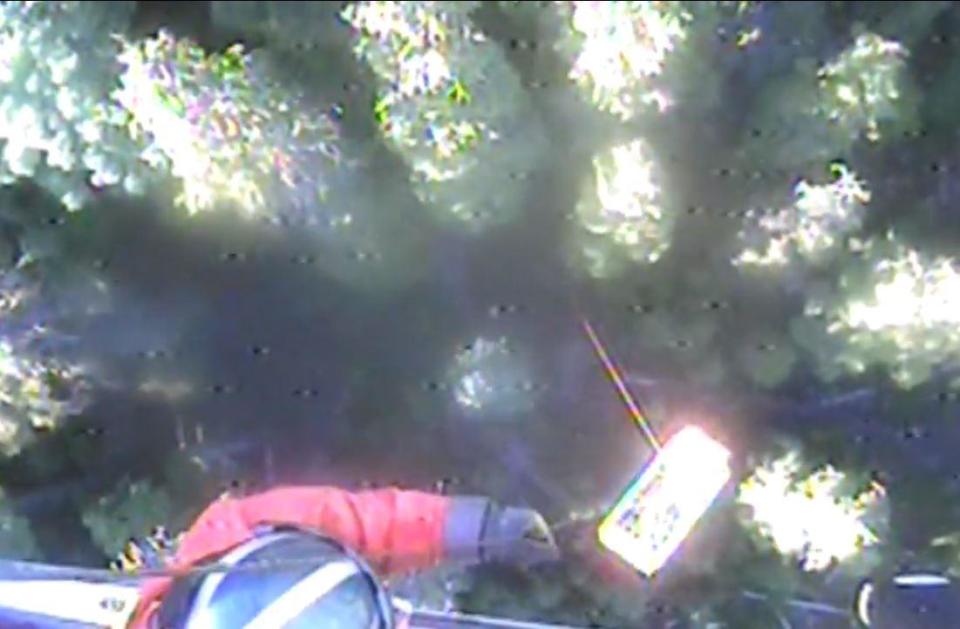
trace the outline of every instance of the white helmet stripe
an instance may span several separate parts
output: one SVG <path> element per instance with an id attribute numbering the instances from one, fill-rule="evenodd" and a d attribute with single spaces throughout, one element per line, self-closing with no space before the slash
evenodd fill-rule
<path id="1" fill-rule="evenodd" d="M 195 627 L 201 628 L 210 626 L 210 621 L 207 616 L 211 609 L 210 605 L 214 595 L 222 581 L 227 577 L 228 570 L 221 570 L 205 577 L 202 583 L 192 606 L 192 611 L 186 623 L 186 627 L 190 628 Z M 284 533 L 256 537 L 246 543 L 235 548 L 224 556 L 219 563 L 225 567 L 234 567 L 243 559 L 280 538 L 289 535 Z"/>
<path id="2" fill-rule="evenodd" d="M 868 626 L 871 624 L 870 611 L 870 600 L 873 593 L 874 587 L 871 583 L 867 582 L 861 588 L 856 598 L 856 607 L 857 617 L 864 625 Z"/>
<path id="3" fill-rule="evenodd" d="M 908 574 L 900 575 L 894 578 L 895 584 L 903 586 L 941 586 L 950 584 L 950 580 L 938 574 L 921 574 Z"/>
<path id="4" fill-rule="evenodd" d="M 312 604 L 350 577 L 359 572 L 357 566 L 351 561 L 336 561 L 319 568 L 302 579 L 259 613 L 244 629 L 276 629 L 282 627 L 295 618 Z"/>

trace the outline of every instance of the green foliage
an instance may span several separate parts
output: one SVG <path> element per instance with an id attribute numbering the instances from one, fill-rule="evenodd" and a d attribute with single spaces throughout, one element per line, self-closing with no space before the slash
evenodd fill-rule
<path id="1" fill-rule="evenodd" d="M 380 37 L 376 30 L 335 18 L 342 5 L 214 2 L 214 22 L 264 46 L 251 54 L 238 44 L 215 53 L 168 35 L 171 55 L 141 60 L 146 74 L 174 65 L 173 85 L 130 90 L 130 108 L 150 97 L 181 120 L 212 95 L 217 105 L 186 133 L 169 133 L 169 119 L 150 120 L 146 113 L 98 105 L 118 78 L 103 5 L 96 2 L 89 22 L 79 3 L 4 3 L 2 34 L 12 46 L 17 25 L 39 42 L 11 54 L 2 108 L 4 181 L 33 176 L 73 209 L 96 188 L 117 184 L 130 193 L 141 188 L 145 159 L 162 171 L 170 157 L 139 144 L 150 133 L 182 161 L 176 167 L 199 188 L 254 195 L 259 211 L 303 203 L 310 258 L 327 277 L 381 295 L 391 286 L 417 279 L 434 259 L 445 265 L 451 252 L 433 248 L 437 234 L 422 210 L 475 235 L 522 217 L 545 243 L 533 264 L 504 257 L 483 268 L 518 277 L 544 261 L 541 251 L 568 249 L 589 274 L 556 280 L 566 296 L 569 280 L 597 289 L 589 306 L 608 314 L 628 372 L 675 379 L 694 390 L 721 386 L 731 400 L 744 392 L 787 397 L 798 387 L 822 394 L 890 376 L 917 395 L 960 360 L 954 321 L 913 334 L 929 308 L 885 332 L 844 319 L 851 305 L 873 299 L 894 255 L 875 235 L 892 224 L 899 234 L 922 234 L 923 220 L 943 230 L 949 256 L 957 244 L 938 206 L 955 197 L 953 144 L 960 80 L 957 41 L 928 41 L 953 19 L 942 1 L 889 7 L 868 3 L 590 3 L 575 25 L 571 3 L 498 2 L 496 10 L 526 27 L 527 38 L 482 29 L 477 3 L 350 3 L 343 18 L 366 8 L 395 8 L 411 32 Z M 692 626 L 777 627 L 776 614 L 740 600 L 743 587 L 761 591 L 779 605 L 795 595 L 825 595 L 827 578 L 806 575 L 762 538 L 737 529 L 724 535 L 724 553 L 699 559 L 666 595 Z M 572 560 L 560 567 L 528 573 L 493 568 L 479 571 L 460 601 L 467 611 L 584 625 L 637 627 L 648 608 L 649 590 L 611 584 Z M 417 418 L 435 427 L 452 396 L 483 418 L 535 413 L 534 363 L 485 329 L 469 331 L 479 342 L 460 352 L 426 348 L 435 378 L 416 405 Z M 127 538 L 172 520 L 175 502 L 202 502 L 219 492 L 221 480 L 187 451 L 165 458 L 165 487 L 128 480 L 84 508 L 83 521 L 104 553 L 113 554 Z M 875 551 L 837 578 L 851 579 L 876 565 L 892 565 L 906 548 L 960 572 L 956 538 L 960 520 L 949 481 L 921 469 L 900 475 L 891 490 L 892 522 Z M 50 417 L 70 391 L 70 371 L 29 361 L 19 347 L 0 345 L 1 419 L 22 431 L 9 441 L 12 454 L 29 428 L 55 426 Z M 308 81 L 356 88 L 366 96 L 360 117 L 379 134 L 375 148 L 352 148 L 333 122 L 316 128 L 316 154 L 288 173 L 307 122 L 325 121 L 330 101 L 292 100 L 293 83 L 267 81 L 287 58 L 309 59 Z M 789 217 L 817 215 L 831 240 L 827 255 L 788 255 L 783 268 L 760 274 L 733 267 L 737 235 L 781 210 Z M 584 223 L 577 201 L 611 187 L 613 159 L 597 160 L 604 176 L 590 178 L 591 160 L 602 148 L 642 138 L 650 147 L 648 161 L 662 171 L 656 186 L 612 196 Z M 795 428 L 805 473 L 829 463 L 849 472 L 841 493 L 858 493 L 874 471 L 849 434 L 830 425 Z M 838 159 L 874 193 L 855 220 L 844 221 L 809 200 Z M 386 424 L 398 415 L 383 369 L 364 379 L 352 411 L 367 411 Z M 26 522 L 0 510 L 0 553 L 33 552 Z M 605 41 L 628 41 L 622 50 L 591 51 L 601 62 L 574 78 L 569 73 L 583 55 L 588 31 Z M 31 463 L 44 478 L 72 470 L 56 448 L 34 447 Z M 552 120 L 554 99 L 579 103 L 607 125 L 601 135 L 588 115 Z M 499 494 L 511 491 L 507 470 L 469 470 Z M 18 240 L 28 262 L 49 257 L 41 235 Z M 791 246 L 818 252 L 796 222 L 784 221 Z M 441 345 L 432 310 L 411 336 Z M 912 399 L 885 414 L 928 422 Z M 597 484 L 589 470 L 570 484 L 585 501 Z M 331 70 L 327 48 L 347 57 L 353 44 L 353 66 Z M 528 177 L 555 160 L 566 168 L 549 181 Z M 309 182 L 270 198 L 279 170 L 287 181 Z M 443 267 L 441 283 L 466 292 L 475 290 Z M 75 65 L 80 41 L 108 43 Z M 756 432 L 781 430 L 778 419 L 759 413 Z M 893 305 L 935 286 L 928 275 Z M 77 449 L 70 463 L 94 466 L 92 450 Z M 357 170 L 339 169 L 347 161 L 319 159 L 333 153 L 355 157 Z M 256 188 L 237 191 L 237 179 L 257 170 Z M 896 244 L 925 254 L 927 243 L 907 236 Z M 330 185 L 316 186 L 322 164 L 330 165 Z M 0 259 L 13 258 L 16 246 L 3 240 Z M 219 166 L 208 174 L 196 167 L 212 156 Z M 475 300 L 455 295 L 472 317 Z M 615 66 L 625 81 L 597 71 Z M 47 271 L 31 263 L 29 270 L 48 280 Z M 143 138 L 125 136 L 139 122 Z M 24 129 L 37 136 L 17 144 Z M 552 68 L 546 79 L 530 69 Z M 499 249 L 476 250 L 495 259 Z"/>
<path id="2" fill-rule="evenodd" d="M 37 542 L 32 533 L 29 521 L 12 510 L 11 506 L 0 492 L 0 557 L 7 559 L 17 559 L 34 560 L 42 558 Z"/>
<path id="3" fill-rule="evenodd" d="M 124 480 L 120 482 L 110 494 L 103 495 L 92 502 L 83 506 L 82 520 L 98 547 L 109 557 L 114 557 L 121 551 L 127 540 L 147 535 L 154 527 L 165 525 L 173 519 L 173 506 L 169 497 L 165 490 L 154 486 L 151 482 L 143 480 L 137 481 Z"/>

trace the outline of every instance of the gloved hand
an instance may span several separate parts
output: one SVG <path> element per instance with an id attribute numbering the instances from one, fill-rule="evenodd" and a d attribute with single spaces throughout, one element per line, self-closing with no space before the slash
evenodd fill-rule
<path id="1" fill-rule="evenodd" d="M 445 524 L 445 553 L 448 558 L 475 563 L 491 561 L 500 561 L 527 566 L 559 559 L 559 552 L 552 533 L 544 518 L 535 510 L 519 507 L 501 506 L 486 498 L 476 497 L 453 497 Z"/>

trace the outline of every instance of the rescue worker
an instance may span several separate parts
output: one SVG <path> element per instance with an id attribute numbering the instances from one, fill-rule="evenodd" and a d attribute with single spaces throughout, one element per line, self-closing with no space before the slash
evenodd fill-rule
<path id="1" fill-rule="evenodd" d="M 181 577 L 155 577 L 144 582 L 131 627 L 142 629 L 197 627 L 216 629 L 287 627 L 334 627 L 346 629 L 387 629 L 397 626 L 390 599 L 378 578 L 433 566 L 444 560 L 471 563 L 499 561 L 530 565 L 559 558 L 551 531 L 541 515 L 532 509 L 501 506 L 484 497 L 448 496 L 390 488 L 355 492 L 329 487 L 290 487 L 279 488 L 242 498 L 226 496 L 211 504 L 185 532 L 167 566 L 175 574 L 183 570 Z M 187 570 L 215 561 L 216 570 Z"/>

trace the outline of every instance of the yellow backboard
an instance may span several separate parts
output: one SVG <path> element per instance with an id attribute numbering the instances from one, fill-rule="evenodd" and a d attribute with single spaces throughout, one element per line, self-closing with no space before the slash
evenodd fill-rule
<path id="1" fill-rule="evenodd" d="M 601 544 L 619 556 L 646 576 L 651 576 L 660 569 L 688 535 L 697 521 L 705 512 L 731 476 L 728 450 L 697 427 L 688 426 L 672 437 L 635 481 L 629 486 L 598 527 L 598 537 Z"/>

